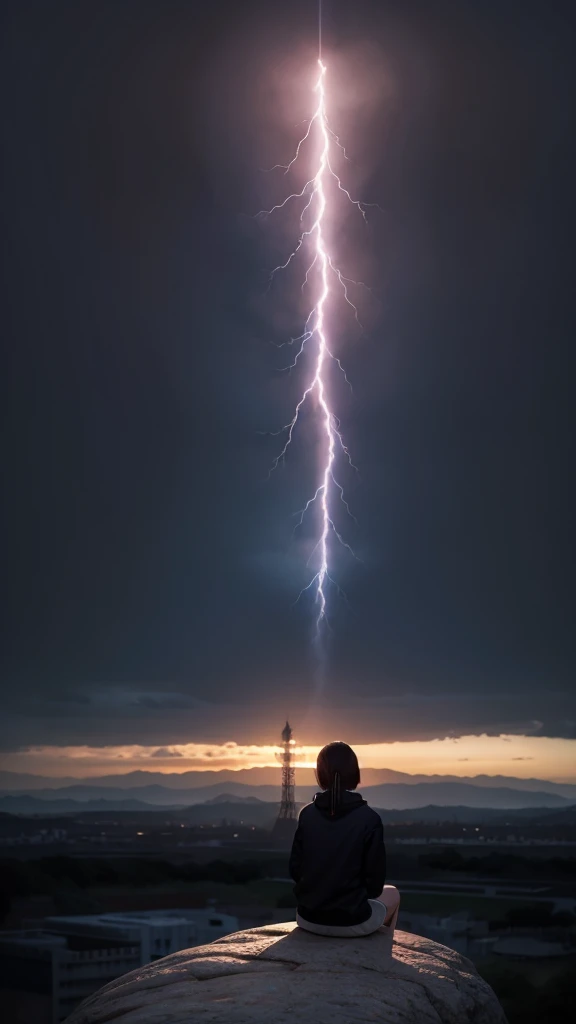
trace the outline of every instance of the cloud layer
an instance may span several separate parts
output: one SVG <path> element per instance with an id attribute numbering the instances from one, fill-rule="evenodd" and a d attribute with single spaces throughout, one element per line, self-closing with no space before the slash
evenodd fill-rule
<path id="1" fill-rule="evenodd" d="M 51 692 L 42 683 L 8 689 L 4 698 L 4 713 L 0 718 L 0 751 L 8 752 L 27 746 L 126 746 L 141 744 L 168 753 L 153 755 L 177 758 L 182 743 L 220 744 L 231 736 L 236 743 L 267 745 L 277 737 L 288 713 L 303 743 L 323 742 L 345 732 L 353 742 L 366 744 L 399 741 L 425 741 L 448 736 L 509 734 L 570 739 L 576 738 L 574 700 L 565 692 L 543 688 L 521 704 L 512 688 L 482 693 L 468 684 L 451 690 L 408 687 L 392 682 L 356 684 L 353 701 L 347 688 L 330 683 L 310 692 L 296 682 L 290 695 L 284 696 L 281 688 L 268 688 L 264 693 L 256 684 L 242 688 L 246 696 L 231 695 L 229 681 L 224 682 L 219 699 L 208 699 L 205 687 L 191 684 L 186 688 L 118 684 L 56 688 Z M 198 687 L 204 696 L 196 696 L 191 687 Z"/>

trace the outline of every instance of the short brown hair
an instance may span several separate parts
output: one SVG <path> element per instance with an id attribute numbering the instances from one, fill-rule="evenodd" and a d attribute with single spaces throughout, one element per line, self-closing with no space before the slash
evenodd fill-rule
<path id="1" fill-rule="evenodd" d="M 333 787 L 335 774 L 339 773 L 341 788 L 347 790 L 355 790 L 360 783 L 360 773 L 357 756 L 349 745 L 340 741 L 334 741 L 323 747 L 318 756 L 317 761 L 316 775 L 319 786 L 324 790 L 328 790 Z"/>

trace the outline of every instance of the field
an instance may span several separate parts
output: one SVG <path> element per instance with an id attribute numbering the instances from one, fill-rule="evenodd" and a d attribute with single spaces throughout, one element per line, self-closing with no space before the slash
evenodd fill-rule
<path id="1" fill-rule="evenodd" d="M 469 911 L 471 917 L 478 920 L 502 920 L 508 911 L 520 907 L 541 907 L 543 904 L 536 904 L 528 900 L 508 899 L 504 897 L 493 898 L 465 893 L 412 893 L 408 892 L 401 895 L 401 910 L 441 917 L 446 917 L 461 911 Z M 546 906 L 551 909 L 552 905 L 547 903 Z"/>

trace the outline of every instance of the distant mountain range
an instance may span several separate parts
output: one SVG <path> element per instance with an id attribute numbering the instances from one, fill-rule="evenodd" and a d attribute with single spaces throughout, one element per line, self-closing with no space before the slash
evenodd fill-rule
<path id="1" fill-rule="evenodd" d="M 52 800 L 42 799 L 33 796 L 17 794 L 0 797 L 0 811 L 15 815 L 47 815 L 89 812 L 136 811 L 146 812 L 166 810 L 137 799 L 124 800 L 120 799 L 97 799 L 80 801 L 72 799 L 56 799 Z"/>
<path id="2" fill-rule="evenodd" d="M 278 789 L 279 769 L 273 767 L 234 770 L 226 769 L 166 773 L 139 770 L 126 773 L 89 778 L 64 777 L 55 778 L 5 771 L 0 771 L 0 793 L 12 793 L 16 792 L 35 793 L 39 790 L 61 790 L 80 785 L 101 790 L 141 790 L 156 786 L 170 790 L 187 790 L 206 789 L 222 783 L 242 784 L 251 788 L 269 786 Z M 576 784 L 552 782 L 545 780 L 483 775 L 464 777 L 449 775 L 414 775 L 389 769 L 365 768 L 362 772 L 362 788 L 373 787 L 385 784 L 402 784 L 408 786 L 423 784 L 455 783 L 490 789 L 499 788 L 553 793 L 576 801 Z M 297 769 L 297 781 L 300 787 L 316 787 L 313 769 Z M 140 792 L 139 797 L 149 799 Z"/>
<path id="3" fill-rule="evenodd" d="M 150 810 L 212 805 L 217 809 L 227 803 L 246 805 L 264 803 L 277 806 L 280 787 L 267 785 L 254 786 L 226 781 L 208 786 L 178 790 L 156 784 L 130 788 L 105 787 L 83 783 L 54 789 L 0 794 L 0 810 L 12 813 L 55 813 L 86 810 Z M 540 808 L 563 808 L 576 803 L 576 796 L 571 797 L 552 792 L 501 787 L 476 786 L 468 782 L 392 783 L 362 787 L 361 792 L 372 806 L 393 810 L 420 808 L 430 804 L 446 807 L 457 807 L 505 809 Z M 296 786 L 296 801 L 306 803 L 311 799 L 317 787 Z"/>

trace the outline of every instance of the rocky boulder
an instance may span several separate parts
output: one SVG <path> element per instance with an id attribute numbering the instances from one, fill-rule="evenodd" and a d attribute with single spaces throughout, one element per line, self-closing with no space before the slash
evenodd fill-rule
<path id="1" fill-rule="evenodd" d="M 235 933 L 208 945 L 180 951 L 116 979 L 83 1002 L 68 1019 L 69 1024 L 303 1024 L 506 1024 L 505 1016 L 491 988 L 480 977 L 471 962 L 449 948 L 413 934 L 396 931 L 393 944 L 387 929 L 359 939 L 331 939 L 308 934 L 291 923 L 263 927 Z"/>

